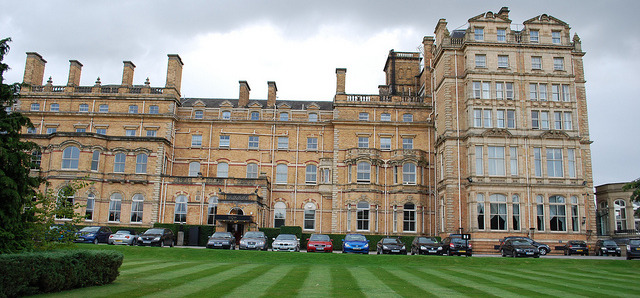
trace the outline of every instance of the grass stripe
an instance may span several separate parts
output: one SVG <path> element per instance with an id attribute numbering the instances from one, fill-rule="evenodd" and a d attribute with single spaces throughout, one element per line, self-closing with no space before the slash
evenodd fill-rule
<path id="1" fill-rule="evenodd" d="M 420 288 L 415 285 L 392 274 L 383 268 L 379 267 L 366 267 L 376 278 L 384 283 L 388 287 L 401 296 L 406 297 L 423 297 L 429 295 L 430 293 Z"/>
<path id="2" fill-rule="evenodd" d="M 159 263 L 151 265 L 137 267 L 126 270 L 121 271 L 118 279 L 125 278 L 134 278 L 134 277 L 142 274 L 143 275 L 155 274 L 157 272 L 163 272 L 167 270 L 171 270 L 176 267 L 184 266 L 185 263 L 167 262 L 162 262 L 164 263 Z"/>
<path id="3" fill-rule="evenodd" d="M 232 291 L 236 288 L 244 284 L 253 282 L 252 280 L 265 274 L 273 266 L 267 265 L 262 265 L 247 272 L 236 278 L 234 278 L 223 283 L 219 283 L 198 291 L 187 296 L 190 297 L 220 297 L 225 295 Z"/>
<path id="4" fill-rule="evenodd" d="M 331 282 L 333 287 L 331 292 L 332 296 L 337 297 L 365 297 L 358 285 L 357 281 L 350 272 L 345 266 L 333 266 L 330 268 L 331 272 Z"/>
<path id="5" fill-rule="evenodd" d="M 300 289 L 304 283 L 309 273 L 309 266 L 305 265 L 299 265 L 290 270 L 286 275 L 277 282 L 267 289 L 262 296 L 273 297 L 280 296 L 284 296 L 289 297 L 297 295 Z"/>
<path id="6" fill-rule="evenodd" d="M 505 297 L 513 296 L 515 294 L 521 294 L 516 292 L 505 289 L 502 287 L 496 287 L 498 284 L 490 280 L 476 276 L 464 273 L 465 271 L 469 271 L 470 268 L 463 269 L 463 273 L 459 272 L 450 270 L 446 268 L 441 268 L 439 272 L 444 276 L 449 276 L 458 281 L 463 283 L 468 286 L 487 293 L 498 296 Z"/>
<path id="7" fill-rule="evenodd" d="M 316 266 L 318 265 L 310 267 L 310 272 L 303 286 L 300 290 L 299 295 L 301 297 L 313 297 L 328 296 L 331 290 L 331 275 L 328 266 Z"/>
<path id="8" fill-rule="evenodd" d="M 184 264 L 177 269 L 157 274 L 146 276 L 139 278 L 139 281 L 144 282 L 154 282 L 167 280 L 171 280 L 177 278 L 181 278 L 184 276 L 188 276 L 192 274 L 195 274 L 201 271 L 206 270 L 210 271 L 222 266 L 225 265 L 230 265 L 228 264 L 224 264 L 207 263 L 199 265 L 193 266 Z"/>
<path id="9" fill-rule="evenodd" d="M 389 273 L 394 275 L 422 289 L 426 293 L 426 296 L 434 296 L 438 295 L 448 297 L 456 296 L 460 296 L 462 294 L 453 290 L 448 287 L 442 286 L 432 280 L 425 278 L 425 276 L 421 275 L 413 268 L 404 268 L 400 269 L 394 268 L 389 268 L 388 271 Z"/>
<path id="10" fill-rule="evenodd" d="M 562 291 L 567 295 L 596 296 L 602 296 L 602 293 L 594 292 L 586 289 L 592 289 L 588 286 L 574 286 L 571 282 L 563 281 L 559 281 L 557 277 L 553 279 L 551 276 L 547 276 L 525 272 L 521 269 L 512 268 L 509 272 L 509 276 L 516 276 L 525 279 L 529 282 L 535 283 L 541 286 L 547 287 Z M 496 269 L 486 269 L 487 271 L 495 273 L 496 272 L 504 272 L 504 270 Z"/>
<path id="11" fill-rule="evenodd" d="M 546 292 L 545 289 L 525 283 L 515 283 L 513 279 L 500 278 L 495 275 L 489 275 L 485 273 L 478 272 L 474 269 L 466 268 L 468 269 L 456 268 L 457 269 L 447 268 L 446 270 L 460 273 L 470 277 L 473 276 L 475 279 L 480 281 L 484 284 L 499 288 L 519 295 L 536 297 L 547 296 L 554 297 L 564 293 L 560 292 Z"/>
<path id="12" fill-rule="evenodd" d="M 267 288 L 274 284 L 279 280 L 283 278 L 294 266 L 288 265 L 280 265 L 278 266 L 271 266 L 272 269 L 268 271 L 264 274 L 255 279 L 250 283 L 245 284 L 238 287 L 231 292 L 226 296 L 230 297 L 252 297 L 262 295 Z"/>
<path id="13" fill-rule="evenodd" d="M 481 288 L 476 285 L 461 281 L 457 278 L 453 276 L 445 274 L 440 270 L 431 269 L 425 268 L 419 268 L 420 273 L 426 274 L 430 276 L 430 278 L 437 282 L 441 285 L 446 287 L 450 287 L 463 294 L 472 296 L 477 297 L 477 296 L 488 297 L 497 297 L 492 292 L 488 292 Z"/>
<path id="14" fill-rule="evenodd" d="M 537 271 L 522 269 L 518 270 L 531 275 L 535 275 L 540 277 L 549 279 L 550 276 L 552 280 L 564 281 L 569 284 L 574 288 L 590 288 L 591 292 L 595 293 L 599 293 L 607 295 L 615 295 L 619 294 L 622 287 L 616 284 L 608 283 L 610 284 L 604 284 L 595 282 L 590 278 L 582 278 L 584 277 L 573 278 L 561 273 L 557 272 L 544 273 Z M 594 286 L 597 284 L 599 286 Z M 627 287 L 623 287 L 627 289 Z"/>
<path id="15" fill-rule="evenodd" d="M 259 265 L 243 265 L 229 264 L 218 267 L 218 271 L 207 270 L 194 274 L 187 275 L 175 280 L 175 282 L 168 282 L 166 281 L 158 285 L 161 289 L 153 289 L 144 293 L 146 297 L 168 297 L 187 296 L 202 290 L 224 282 L 229 279 L 234 278 L 258 266 Z"/>
<path id="16" fill-rule="evenodd" d="M 128 262 L 125 260 L 121 266 L 120 269 L 122 270 L 126 270 L 127 268 L 150 264 L 161 262 L 160 260 L 156 260 L 138 261 L 132 261 Z"/>
<path id="17" fill-rule="evenodd" d="M 362 292 L 368 297 L 400 297 L 400 295 L 393 290 L 384 283 L 369 271 L 367 267 L 361 267 L 349 267 L 348 269 L 355 278 Z"/>
<path id="18" fill-rule="evenodd" d="M 537 272 L 544 272 L 549 275 L 561 274 L 563 276 L 573 279 L 578 279 L 583 280 L 587 279 L 591 282 L 601 285 L 608 286 L 614 284 L 616 288 L 624 288 L 632 290 L 639 290 L 640 288 L 636 280 L 628 280 L 629 276 L 635 276 L 636 273 L 630 274 L 623 278 L 604 276 L 600 272 L 580 273 L 575 271 L 579 271 L 586 272 L 582 270 L 573 269 L 559 270 L 552 270 L 542 269 Z"/>

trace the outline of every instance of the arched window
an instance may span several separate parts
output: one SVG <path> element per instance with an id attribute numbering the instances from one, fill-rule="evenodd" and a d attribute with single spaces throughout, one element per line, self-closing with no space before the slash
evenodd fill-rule
<path id="1" fill-rule="evenodd" d="M 179 195 L 176 199 L 175 203 L 174 218 L 174 223 L 186 223 L 187 209 L 187 197 L 184 195 Z"/>
<path id="2" fill-rule="evenodd" d="M 231 112 L 229 111 L 223 111 L 222 114 L 222 119 L 227 120 L 231 119 Z"/>
<path id="3" fill-rule="evenodd" d="M 403 166 L 403 184 L 407 185 L 411 185 L 416 184 L 416 165 L 413 163 L 405 163 Z"/>
<path id="4" fill-rule="evenodd" d="M 370 183 L 371 179 L 371 163 L 362 161 L 357 163 L 357 182 L 362 183 Z"/>
<path id="5" fill-rule="evenodd" d="M 369 229 L 369 219 L 370 207 L 369 203 L 365 201 L 362 201 L 357 203 L 357 225 L 356 229 L 359 231 L 368 231 Z"/>
<path id="6" fill-rule="evenodd" d="M 211 196 L 208 202 L 207 223 L 207 224 L 212 225 L 216 224 L 215 223 L 215 216 L 217 213 L 218 197 L 216 196 Z"/>
<path id="7" fill-rule="evenodd" d="M 247 165 L 247 169 L 246 178 L 258 178 L 258 165 L 255 163 L 250 163 L 248 164 Z"/>
<path id="8" fill-rule="evenodd" d="M 484 194 L 477 194 L 477 215 L 478 229 L 483 230 L 485 229 L 485 203 Z"/>
<path id="9" fill-rule="evenodd" d="M 406 232 L 415 232 L 416 230 L 416 206 L 412 203 L 406 203 L 403 208 L 404 209 L 403 216 L 404 214 L 403 223 L 403 231 Z"/>
<path id="10" fill-rule="evenodd" d="M 506 205 L 507 200 L 506 196 L 501 194 L 494 194 L 490 196 L 490 222 L 492 230 L 507 230 L 507 203 Z"/>
<path id="11" fill-rule="evenodd" d="M 314 113 L 310 113 L 308 116 L 309 123 L 310 122 L 317 122 L 318 120 L 318 114 Z"/>
<path id="12" fill-rule="evenodd" d="M 512 196 L 512 217 L 513 221 L 512 222 L 512 226 L 513 230 L 520 230 L 520 211 L 519 196 L 516 194 Z"/>
<path id="13" fill-rule="evenodd" d="M 111 222 L 120 222 L 121 210 L 122 195 L 119 193 L 115 193 L 110 196 L 109 210 L 109 216 L 108 221 Z"/>
<path id="14" fill-rule="evenodd" d="M 90 193 L 87 198 L 87 200 L 85 210 L 85 220 L 88 221 L 92 221 L 93 219 L 93 214 L 95 206 L 95 194 L 91 193 Z"/>
<path id="15" fill-rule="evenodd" d="M 227 178 L 228 176 L 229 167 L 228 163 L 222 162 L 217 165 L 217 177 L 222 178 Z"/>
<path id="16" fill-rule="evenodd" d="M 577 232 L 579 231 L 579 216 L 578 199 L 575 195 L 570 198 L 571 202 L 571 207 L 570 205 L 571 211 L 571 221 L 572 231 Z"/>
<path id="17" fill-rule="evenodd" d="M 137 194 L 132 197 L 131 213 L 131 222 L 133 223 L 137 223 L 142 222 L 143 216 L 143 210 L 144 196 L 141 194 Z"/>
<path id="18" fill-rule="evenodd" d="M 289 114 L 285 112 L 283 112 L 279 114 L 279 120 L 282 121 L 288 121 L 289 119 Z"/>
<path id="19" fill-rule="evenodd" d="M 317 166 L 313 164 L 310 164 L 306 166 L 305 176 L 305 180 L 306 184 L 316 184 L 317 180 Z"/>
<path id="20" fill-rule="evenodd" d="M 276 183 L 279 184 L 286 184 L 288 179 L 288 166 L 285 164 L 278 164 L 276 167 Z"/>
<path id="21" fill-rule="evenodd" d="M 123 173 L 125 172 L 125 168 L 126 156 L 124 153 L 119 153 L 115 154 L 114 168 L 114 172 L 117 173 Z"/>
<path id="22" fill-rule="evenodd" d="M 626 217 L 626 202 L 623 200 L 619 199 L 619 200 L 614 201 L 614 207 L 616 223 L 616 230 L 619 231 L 623 230 L 627 230 Z"/>
<path id="23" fill-rule="evenodd" d="M 566 231 L 566 209 L 565 204 L 566 202 L 564 197 L 558 195 L 549 197 L 549 203 L 550 225 L 550 231 Z"/>
<path id="24" fill-rule="evenodd" d="M 274 206 L 274 228 L 278 228 L 285 225 L 286 213 L 286 204 L 283 202 L 276 202 Z"/>
<path id="25" fill-rule="evenodd" d="M 257 111 L 252 111 L 250 115 L 250 120 L 260 120 L 260 113 Z"/>
<path id="26" fill-rule="evenodd" d="M 307 230 L 315 230 L 315 226 L 316 208 L 315 204 L 309 202 L 309 203 L 305 204 L 304 209 L 304 229 Z"/>
<path id="27" fill-rule="evenodd" d="M 148 157 L 147 154 L 143 154 L 138 154 L 136 157 L 136 173 L 146 173 L 147 171 L 147 161 Z"/>
<path id="28" fill-rule="evenodd" d="M 62 169 L 67 169 L 78 170 L 79 156 L 80 151 L 78 147 L 73 146 L 69 146 L 63 150 L 62 163 Z"/>
<path id="29" fill-rule="evenodd" d="M 190 162 L 189 165 L 189 171 L 188 176 L 191 177 L 197 177 L 199 172 L 200 172 L 200 163 L 198 162 Z"/>
<path id="30" fill-rule="evenodd" d="M 92 153 L 91 170 L 93 171 L 97 171 L 99 166 L 100 152 L 101 151 L 95 150 Z"/>

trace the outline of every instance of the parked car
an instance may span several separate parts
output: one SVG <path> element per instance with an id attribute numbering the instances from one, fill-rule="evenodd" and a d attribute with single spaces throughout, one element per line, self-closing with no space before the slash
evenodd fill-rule
<path id="1" fill-rule="evenodd" d="M 640 258 L 640 239 L 630 239 L 627 245 L 626 246 L 627 251 L 626 254 L 626 259 L 629 260 L 633 258 Z"/>
<path id="2" fill-rule="evenodd" d="M 500 245 L 496 248 L 500 251 L 500 247 L 504 244 L 504 242 L 510 239 L 519 239 L 524 240 L 528 242 L 537 248 L 539 252 L 539 255 L 545 255 L 551 251 L 550 247 L 546 244 L 538 242 L 530 238 L 521 236 L 509 236 L 504 238 L 500 241 Z"/>
<path id="3" fill-rule="evenodd" d="M 215 232 L 209 238 L 207 243 L 206 248 L 217 248 L 235 250 L 236 246 L 236 240 L 232 233 L 228 232 Z"/>
<path id="4" fill-rule="evenodd" d="M 596 256 L 610 255 L 615 256 L 621 256 L 621 250 L 620 248 L 615 241 L 611 240 L 598 240 L 595 245 L 594 251 Z"/>
<path id="5" fill-rule="evenodd" d="M 539 249 L 530 243 L 530 242 L 523 239 L 507 239 L 501 247 L 500 250 L 502 257 L 510 256 L 515 257 L 530 257 L 539 258 L 540 254 Z"/>
<path id="6" fill-rule="evenodd" d="M 585 255 L 589 256 L 589 252 L 587 244 L 584 241 L 572 240 L 566 243 L 564 247 L 564 255 L 580 254 L 584 256 Z"/>
<path id="7" fill-rule="evenodd" d="M 472 255 L 472 246 L 467 239 L 463 239 L 462 237 L 456 236 L 449 236 L 443 240 L 441 247 L 441 253 L 449 256 L 456 255 L 460 256 L 464 255 L 468 257 Z"/>
<path id="8" fill-rule="evenodd" d="M 300 252 L 300 245 L 299 240 L 296 235 L 290 234 L 280 234 L 275 238 L 273 238 L 272 249 L 274 251 L 285 251 Z"/>
<path id="9" fill-rule="evenodd" d="M 377 248 L 376 250 L 377 254 L 402 254 L 406 255 L 407 253 L 406 247 L 404 243 L 398 238 L 394 237 L 385 237 L 380 240 L 377 244 Z"/>
<path id="10" fill-rule="evenodd" d="M 329 252 L 329 253 L 333 252 L 333 246 L 332 239 L 328 235 L 318 234 L 312 234 L 307 240 L 307 252 Z"/>
<path id="11" fill-rule="evenodd" d="M 239 248 L 241 250 L 248 250 L 246 249 L 255 250 L 267 250 L 267 238 L 263 231 L 253 231 L 252 232 L 248 232 L 241 238 Z"/>
<path id="12" fill-rule="evenodd" d="M 68 224 L 55 224 L 50 226 L 49 232 L 45 236 L 46 241 L 61 241 L 67 238 L 75 239 L 76 237 L 77 230 L 74 225 Z"/>
<path id="13" fill-rule="evenodd" d="M 170 229 L 164 228 L 151 228 L 146 231 L 137 238 L 138 245 L 145 246 L 158 246 L 162 247 L 167 246 L 173 247 L 175 243 L 175 237 L 173 233 Z"/>
<path id="14" fill-rule="evenodd" d="M 90 243 L 97 244 L 101 242 L 103 243 L 107 243 L 109 236 L 113 233 L 109 227 L 97 226 L 91 226 L 89 227 L 85 227 L 76 233 L 76 240 L 73 242 L 80 243 Z"/>
<path id="15" fill-rule="evenodd" d="M 420 254 L 439 254 L 442 250 L 441 244 L 436 237 L 415 237 L 412 243 L 411 248 L 411 255 Z"/>
<path id="16" fill-rule="evenodd" d="M 132 246 L 136 244 L 139 236 L 137 232 L 135 230 L 129 229 L 125 229 L 123 230 L 119 230 L 115 233 L 110 235 L 108 239 L 108 244 L 112 245 L 117 244 L 130 245 Z"/>
<path id="17" fill-rule="evenodd" d="M 369 242 L 364 235 L 360 234 L 347 234 L 343 240 L 342 238 L 342 253 L 358 253 L 369 254 Z"/>

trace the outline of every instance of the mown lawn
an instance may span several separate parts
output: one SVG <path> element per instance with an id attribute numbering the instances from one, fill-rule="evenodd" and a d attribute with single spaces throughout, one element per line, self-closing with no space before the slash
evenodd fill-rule
<path id="1" fill-rule="evenodd" d="M 111 285 L 79 289 L 48 295 L 66 297 L 131 297 L 144 296 L 167 297 L 189 296 L 194 297 L 257 297 L 261 296 L 274 297 L 290 296 L 309 297 L 327 296 L 342 297 L 359 297 L 490 296 L 552 296 L 557 297 L 580 296 L 600 297 L 609 296 L 640 296 L 640 262 L 622 260 L 536 259 L 461 257 L 319 254 L 272 252 L 210 250 L 185 248 L 118 247 L 102 245 L 76 245 L 80 248 L 117 250 L 126 255 L 118 279 Z"/>

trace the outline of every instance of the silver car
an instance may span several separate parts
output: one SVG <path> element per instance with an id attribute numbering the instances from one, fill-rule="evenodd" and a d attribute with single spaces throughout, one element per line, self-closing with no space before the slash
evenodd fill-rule
<path id="1" fill-rule="evenodd" d="M 253 232 L 248 232 L 241 238 L 239 248 L 241 250 L 248 250 L 246 249 L 255 250 L 267 250 L 267 238 L 264 232 L 258 231 L 251 231 Z"/>
<path id="2" fill-rule="evenodd" d="M 129 245 L 134 245 L 137 243 L 138 233 L 133 230 L 119 230 L 115 233 L 110 235 L 108 239 L 108 244 L 112 245 L 116 244 Z"/>
<path id="3" fill-rule="evenodd" d="M 273 239 L 272 248 L 273 251 L 293 251 L 297 252 L 300 251 L 300 247 L 299 240 L 295 235 L 291 234 L 281 234 Z"/>

